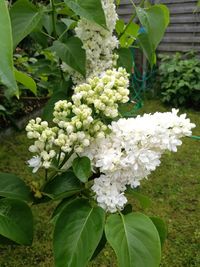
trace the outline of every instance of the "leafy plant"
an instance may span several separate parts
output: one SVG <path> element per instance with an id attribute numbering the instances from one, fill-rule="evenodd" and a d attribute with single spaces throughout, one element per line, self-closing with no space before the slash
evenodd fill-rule
<path id="1" fill-rule="evenodd" d="M 161 63 L 159 67 L 159 72 L 162 100 L 165 103 L 172 105 L 176 107 L 183 106 L 190 107 L 199 108 L 200 104 L 200 61 L 198 57 L 197 57 L 195 53 L 188 53 L 184 55 L 178 53 L 173 56 L 161 56 Z"/>
<path id="2" fill-rule="evenodd" d="M 140 137 L 143 133 L 138 131 L 138 139 L 131 143 L 131 134 L 125 132 L 123 137 L 116 143 L 106 145 L 112 151 L 119 145 L 120 157 L 125 156 L 125 160 L 113 157 L 113 162 L 105 162 L 105 171 L 101 166 L 101 158 L 95 164 L 88 156 L 88 152 L 83 156 L 84 149 L 90 146 L 94 140 L 101 140 L 108 142 L 107 138 L 112 131 L 111 121 L 116 121 L 125 114 L 131 115 L 132 102 L 126 111 L 122 105 L 118 111 L 119 104 L 126 104 L 129 100 L 129 76 L 126 70 L 130 73 L 132 65 L 129 48 L 132 44 L 142 48 L 152 67 L 155 63 L 155 51 L 163 35 L 169 21 L 169 14 L 167 8 L 162 5 L 151 6 L 142 0 L 139 6 L 134 5 L 135 11 L 128 24 L 118 22 L 117 30 L 122 48 L 117 51 L 113 51 L 112 42 L 118 42 L 112 34 L 117 16 L 113 4 L 113 25 L 109 28 L 109 18 L 105 11 L 110 11 L 110 7 L 104 6 L 101 0 L 71 0 L 60 1 L 52 0 L 43 4 L 39 2 L 35 4 L 27 0 L 18 0 L 10 7 L 10 24 L 7 5 L 2 6 L 7 13 L 6 22 L 9 30 L 9 55 L 10 65 L 9 74 L 14 74 L 18 82 L 36 94 L 36 84 L 26 73 L 31 74 L 38 86 L 59 79 L 57 89 L 53 88 L 47 90 L 53 95 L 44 110 L 45 121 L 39 118 L 30 121 L 26 128 L 28 137 L 36 140 L 28 149 L 35 155 L 28 162 L 34 173 L 40 168 L 45 168 L 45 174 L 40 183 L 32 182 L 30 187 L 15 175 L 0 173 L 0 235 L 19 244 L 30 245 L 33 238 L 33 220 L 30 205 L 46 202 L 59 201 L 57 206 L 52 215 L 51 221 L 54 225 L 54 233 L 53 244 L 56 267 L 85 267 L 103 248 L 107 240 L 115 251 L 120 267 L 131 267 L 134 263 L 136 267 L 158 267 L 161 259 L 161 244 L 166 236 L 164 224 L 161 219 L 152 219 L 142 214 L 132 211 L 132 205 L 125 206 L 127 200 L 126 195 L 130 195 L 140 202 L 142 207 L 149 207 L 149 199 L 133 189 L 126 190 L 128 185 L 137 186 L 140 181 L 158 165 L 163 149 L 159 152 L 159 147 L 152 146 L 152 151 L 142 147 L 144 151 L 140 151 Z M 28 36 L 41 46 L 40 54 L 34 53 L 30 56 L 15 57 L 16 69 L 13 68 L 12 46 L 14 50 Z M 81 30 L 87 37 L 88 25 L 92 28 L 92 35 L 98 34 L 99 40 L 99 51 L 94 51 L 96 39 L 92 42 L 91 37 L 86 40 L 86 46 L 83 39 L 76 37 L 73 30 L 80 18 L 83 23 Z M 100 51 L 95 62 L 100 71 L 85 81 L 89 67 L 87 60 L 88 54 L 93 54 Z M 125 180 L 107 181 L 98 189 L 100 182 L 115 169 L 115 164 L 120 164 L 114 171 L 118 173 L 118 167 Z M 101 70 L 104 55 L 100 46 L 104 47 L 104 40 L 108 42 L 105 51 L 111 63 L 107 69 Z M 139 170 L 132 182 L 126 176 L 130 169 Z M 75 75 L 85 80 L 79 87 L 73 79 Z M 141 157 L 133 166 L 132 159 L 136 150 Z M 59 70 L 63 61 L 67 66 L 67 75 Z M 144 30 L 132 20 L 137 17 Z M 118 65 L 125 68 L 113 69 L 118 57 Z M 133 143 L 133 151 L 125 148 Z M 153 158 L 153 162 L 149 164 L 149 158 Z M 49 72 L 49 66 L 52 62 L 52 68 Z M 105 193 L 100 192 L 104 187 Z M 93 189 L 96 185 L 98 190 Z M 3 80 L 2 84 L 7 85 Z M 13 30 L 11 35 L 11 25 Z M 194 126 L 189 124 L 189 128 Z"/>

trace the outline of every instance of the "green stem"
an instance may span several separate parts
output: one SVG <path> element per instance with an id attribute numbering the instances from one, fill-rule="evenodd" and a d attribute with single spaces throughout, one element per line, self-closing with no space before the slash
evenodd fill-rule
<path id="1" fill-rule="evenodd" d="M 57 36 L 56 27 L 56 8 L 54 0 L 50 0 L 52 11 L 52 19 L 53 31 L 53 35 L 56 39 Z"/>
<path id="2" fill-rule="evenodd" d="M 135 9 L 135 11 L 131 17 L 128 23 L 121 34 L 120 34 L 118 39 L 120 39 L 125 33 L 127 29 L 135 18 L 137 14 L 136 10 L 136 6 L 133 1 L 134 0 L 131 0 L 131 2 L 133 5 Z M 145 1 L 146 0 L 142 0 L 139 5 L 139 7 L 142 7 Z"/>

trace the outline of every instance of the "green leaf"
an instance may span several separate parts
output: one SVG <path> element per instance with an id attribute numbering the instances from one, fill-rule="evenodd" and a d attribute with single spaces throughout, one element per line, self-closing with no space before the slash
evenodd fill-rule
<path id="1" fill-rule="evenodd" d="M 157 229 L 157 230 L 159 234 L 161 244 L 162 248 L 167 237 L 168 231 L 166 223 L 161 219 L 157 217 L 150 217 L 150 218 L 154 224 Z"/>
<path id="2" fill-rule="evenodd" d="M 65 198 L 57 205 L 52 215 L 51 220 L 50 222 L 54 224 L 55 224 L 57 220 L 61 213 L 66 207 L 68 205 L 77 199 L 76 196 L 70 196 L 72 197 Z"/>
<path id="3" fill-rule="evenodd" d="M 121 47 L 129 48 L 134 42 L 136 39 L 138 35 L 138 32 L 140 28 L 139 25 L 133 22 L 131 22 L 127 27 L 125 32 L 122 35 L 119 40 L 120 42 Z"/>
<path id="4" fill-rule="evenodd" d="M 37 86 L 35 82 L 30 76 L 23 72 L 19 71 L 16 69 L 14 70 L 15 74 L 16 81 L 17 81 L 22 84 L 27 88 L 25 89 L 29 89 L 35 96 L 37 93 Z"/>
<path id="5" fill-rule="evenodd" d="M 99 243 L 91 259 L 91 261 L 95 259 L 104 248 L 107 242 L 106 235 L 105 237 L 105 232 L 103 232 L 103 234 Z"/>
<path id="6" fill-rule="evenodd" d="M 155 5 L 147 9 L 145 9 L 138 7 L 136 9 L 137 15 L 143 27 L 145 27 L 147 31 L 150 41 L 153 45 L 153 49 L 155 50 L 162 39 L 164 35 L 166 28 L 169 23 L 169 12 L 168 8 L 164 5 Z"/>
<path id="7" fill-rule="evenodd" d="M 6 109 L 3 105 L 0 104 L 0 112 L 6 113 L 7 110 Z"/>
<path id="8" fill-rule="evenodd" d="M 124 20 L 119 19 L 119 20 L 116 21 L 115 29 L 118 35 L 120 35 L 123 31 L 125 27 L 125 23 Z"/>
<path id="9" fill-rule="evenodd" d="M 77 21 L 71 19 L 63 18 L 61 20 L 67 27 L 67 28 L 71 30 L 72 29 L 77 25 Z"/>
<path id="10" fill-rule="evenodd" d="M 88 179 L 91 175 L 92 174 L 91 167 L 91 163 L 89 158 L 84 156 L 85 157 L 79 157 L 75 158 L 72 164 L 73 170 L 76 176 L 80 181 L 84 183 L 88 181 Z"/>
<path id="11" fill-rule="evenodd" d="M 68 39 L 67 42 L 63 43 L 59 41 L 55 41 L 53 44 L 53 46 L 51 48 L 52 51 L 56 52 L 57 56 L 73 69 L 75 70 L 84 76 L 86 75 L 86 53 L 84 49 L 82 47 L 83 45 L 80 39 L 76 37 L 72 37 Z"/>
<path id="12" fill-rule="evenodd" d="M 49 35 L 51 35 L 53 31 L 53 27 L 52 16 L 47 14 L 45 14 L 42 19 L 43 25 Z"/>
<path id="13" fill-rule="evenodd" d="M 138 38 L 138 42 L 143 51 L 143 52 L 148 60 L 151 66 L 152 68 L 153 66 L 156 62 L 156 57 L 155 50 L 151 41 L 150 38 L 149 34 L 148 34 L 145 30 L 140 33 L 139 32 Z"/>
<path id="14" fill-rule="evenodd" d="M 12 27 L 13 39 L 13 47 L 15 48 L 19 43 L 21 41 L 35 29 L 39 23 L 42 17 L 42 12 L 35 7 L 30 1 L 26 0 L 18 0 L 18 1 L 14 3 L 10 10 L 10 14 Z"/>
<path id="15" fill-rule="evenodd" d="M 159 5 L 155 5 L 162 10 L 164 18 L 165 23 L 165 27 L 167 28 L 170 22 L 170 14 L 169 10 L 167 6 L 162 4 L 157 4 Z"/>
<path id="16" fill-rule="evenodd" d="M 103 209 L 99 207 L 91 207 L 87 200 L 83 199 L 79 199 L 75 201 L 66 206 L 66 208 L 62 212 L 57 220 L 54 233 L 54 244 L 55 266 L 58 267 L 68 266 L 69 267 L 85 267 L 89 261 L 93 254 L 102 236 L 105 218 L 105 213 Z"/>
<path id="17" fill-rule="evenodd" d="M 75 14 L 87 19 L 100 25 L 105 28 L 107 27 L 106 24 L 106 20 L 104 12 L 102 7 L 101 0 L 89 0 L 85 1 L 79 0 L 64 0 L 65 4 L 75 12 Z"/>
<path id="18" fill-rule="evenodd" d="M 28 205 L 24 202 L 19 200 L 13 199 L 8 199 L 4 198 L 6 199 L 0 199 L 0 234 L 5 237 L 19 244 L 26 245 L 31 245 L 33 237 L 33 219 L 31 211 Z"/>
<path id="19" fill-rule="evenodd" d="M 1 197 L 5 197 L 27 201 L 31 201 L 32 199 L 30 188 L 25 184 L 25 182 L 18 177 L 13 174 L 4 173 L 0 173 L 0 195 Z"/>
<path id="20" fill-rule="evenodd" d="M 119 48 L 117 51 L 119 58 L 118 56 L 117 66 L 122 67 L 124 67 L 128 73 L 131 73 L 132 71 L 133 63 L 133 59 L 131 51 L 129 48 Z"/>
<path id="21" fill-rule="evenodd" d="M 12 34 L 10 19 L 6 2 L 7 1 L 1 0 L 0 3 L 0 34 L 1 38 L 0 45 L 0 83 L 4 84 L 7 88 L 5 92 L 6 96 L 8 97 L 18 93 L 18 90 L 14 75 L 13 59 L 12 48 L 13 47 Z"/>
<path id="22" fill-rule="evenodd" d="M 81 188 L 80 182 L 73 173 L 74 172 L 67 171 L 69 172 L 62 173 L 62 174 L 57 176 L 51 181 L 47 183 L 43 190 L 43 192 L 47 194 L 50 197 L 55 200 L 72 196 L 73 195 L 78 192 L 80 192 Z"/>
<path id="23" fill-rule="evenodd" d="M 142 194 L 131 188 L 128 188 L 126 191 L 127 194 L 129 194 L 139 201 L 139 202 L 143 209 L 150 207 L 151 205 L 151 200 L 149 198 Z"/>
<path id="24" fill-rule="evenodd" d="M 134 266 L 139 267 L 158 267 L 160 263 L 161 257 L 161 252 L 160 241 L 158 233 L 155 226 L 150 219 L 146 216 L 140 213 L 130 213 L 126 215 L 118 214 L 113 214 L 108 217 L 107 222 L 105 226 L 105 231 L 107 239 L 110 244 L 114 250 L 117 256 L 119 267 L 130 267 Z"/>
<path id="25" fill-rule="evenodd" d="M 121 1 L 122 0 L 116 0 L 116 5 L 119 6 Z"/>

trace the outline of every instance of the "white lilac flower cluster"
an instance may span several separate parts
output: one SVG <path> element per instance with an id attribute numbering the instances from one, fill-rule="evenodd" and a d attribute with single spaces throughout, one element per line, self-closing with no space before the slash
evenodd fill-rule
<path id="1" fill-rule="evenodd" d="M 66 153 L 79 153 L 83 152 L 85 148 L 89 146 L 91 142 L 97 138 L 104 138 L 109 127 L 100 119 L 105 117 L 114 118 L 118 116 L 118 104 L 127 102 L 129 99 L 128 95 L 129 93 L 128 87 L 129 83 L 127 72 L 122 68 L 117 69 L 108 70 L 100 77 L 96 77 L 92 79 L 88 79 L 88 83 L 81 84 L 75 88 L 75 92 L 72 97 L 72 101 L 62 100 L 58 101 L 55 105 L 53 115 L 53 121 L 56 127 L 50 127 L 46 121 L 43 121 L 39 118 L 30 121 L 26 128 L 28 139 L 35 139 L 34 144 L 29 147 L 30 152 L 37 154 L 29 161 L 29 165 L 34 168 L 33 171 L 36 172 L 41 167 L 48 169 L 51 165 L 53 159 L 59 158 L 58 154 L 59 152 Z"/>
<path id="2" fill-rule="evenodd" d="M 83 48 L 85 49 L 86 53 L 86 78 L 98 76 L 107 69 L 111 69 L 116 66 L 117 59 L 117 55 L 112 52 L 118 47 L 118 42 L 117 38 L 113 34 L 113 30 L 114 32 L 116 22 L 118 17 L 116 11 L 116 7 L 113 0 L 101 0 L 103 9 L 105 14 L 107 29 L 105 29 L 99 25 L 84 18 L 80 19 L 77 26 L 75 30 L 76 35 L 80 38 L 83 44 Z M 72 78 L 75 84 L 79 84 L 84 81 L 83 77 L 77 73 L 73 73 Z M 62 64 L 63 71 L 66 69 L 66 65 Z"/>
<path id="3" fill-rule="evenodd" d="M 95 140 L 83 154 L 87 155 L 91 160 L 94 168 L 99 168 L 101 173 L 100 177 L 95 179 L 92 189 L 96 194 L 96 198 L 99 205 L 106 210 L 110 212 L 115 212 L 122 209 L 127 201 L 124 192 L 126 190 L 126 186 L 137 187 L 142 179 L 146 177 L 159 166 L 161 156 L 164 151 L 168 150 L 173 152 L 177 152 L 177 146 L 181 146 L 181 142 L 180 138 L 191 135 L 191 129 L 196 126 L 191 123 L 189 119 L 186 119 L 186 115 L 184 114 L 180 116 L 177 115 L 178 110 L 173 109 L 172 112 L 149 114 L 145 114 L 143 117 L 139 116 L 135 118 L 121 119 L 111 124 L 110 129 L 112 133 L 105 138 L 99 140 Z"/>

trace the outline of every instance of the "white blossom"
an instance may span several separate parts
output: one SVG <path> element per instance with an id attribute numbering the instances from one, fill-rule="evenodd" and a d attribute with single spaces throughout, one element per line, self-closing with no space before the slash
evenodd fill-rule
<path id="1" fill-rule="evenodd" d="M 177 114 L 178 110 L 173 109 L 172 112 L 148 114 L 134 118 L 125 119 L 121 119 L 117 121 L 113 121 L 110 127 L 111 134 L 104 138 L 96 140 L 84 151 L 83 155 L 87 155 L 91 159 L 94 169 L 97 168 L 105 175 L 95 179 L 92 189 L 96 194 L 96 199 L 100 206 L 111 212 L 115 212 L 118 209 L 122 209 L 126 203 L 124 193 L 126 186 L 137 187 L 140 183 L 141 180 L 145 178 L 160 165 L 160 159 L 162 154 L 167 150 L 175 152 L 181 144 L 180 138 L 191 135 L 191 129 L 195 127 L 186 116 L 185 114 L 178 116 Z"/>
<path id="2" fill-rule="evenodd" d="M 114 0 L 101 0 L 103 9 L 105 14 L 107 29 L 106 29 L 99 25 L 95 23 L 84 18 L 80 19 L 77 26 L 75 29 L 76 36 L 80 38 L 83 44 L 83 48 L 85 49 L 86 53 L 86 78 L 98 76 L 106 70 L 111 68 L 116 67 L 116 64 L 118 56 L 113 52 L 118 46 L 118 42 L 117 38 L 113 34 L 113 30 L 114 32 L 116 22 L 118 17 L 116 12 L 116 8 Z M 85 80 L 81 75 L 71 70 L 73 80 L 75 84 L 79 84 L 84 82 Z M 65 64 L 62 64 L 62 69 L 69 71 L 69 67 L 65 66 Z"/>
<path id="3" fill-rule="evenodd" d="M 33 168 L 33 173 L 36 173 L 41 166 L 42 166 L 41 157 L 37 156 L 34 156 L 34 157 L 27 161 L 27 162 L 29 165 L 29 167 Z"/>

